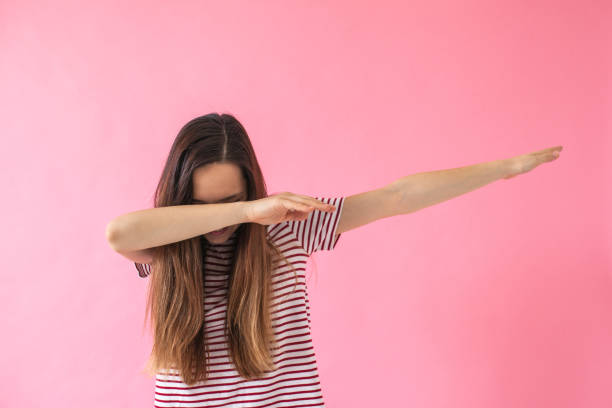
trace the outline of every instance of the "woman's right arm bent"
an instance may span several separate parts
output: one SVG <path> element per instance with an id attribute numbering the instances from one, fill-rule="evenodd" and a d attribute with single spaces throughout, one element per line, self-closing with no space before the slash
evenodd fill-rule
<path id="1" fill-rule="evenodd" d="M 121 215 L 110 221 L 106 229 L 106 238 L 112 249 L 119 253 L 126 254 L 136 252 L 141 258 L 146 254 L 140 251 L 153 247 L 161 246 L 195 237 L 229 226 L 241 223 L 248 222 L 246 211 L 247 201 L 226 203 L 178 205 L 141 210 Z"/>
<path id="2" fill-rule="evenodd" d="M 249 222 L 265 225 L 286 221 L 305 219 L 315 208 L 324 211 L 333 212 L 335 207 L 309 196 L 284 192 L 252 201 L 241 201 L 228 203 L 194 204 L 163 207 L 141 210 L 124 214 L 110 221 L 106 229 L 106 238 L 113 250 L 137 262 L 150 264 L 152 251 L 148 248 L 161 246 L 199 236 L 229 226 Z"/>

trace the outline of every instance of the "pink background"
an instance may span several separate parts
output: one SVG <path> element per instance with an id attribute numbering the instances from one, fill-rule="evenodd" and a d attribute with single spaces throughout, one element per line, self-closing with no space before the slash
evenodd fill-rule
<path id="1" fill-rule="evenodd" d="M 154 189 L 171 144 L 181 126 L 193 117 L 214 111 L 234 113 L 250 132 L 271 193 L 285 190 L 315 196 L 346 196 L 373 189 L 410 174 L 504 158 L 562 144 L 561 158 L 511 180 L 499 180 L 474 192 L 411 214 L 384 219 L 345 233 L 334 251 L 313 256 L 309 281 L 314 343 L 327 407 L 612 407 L 612 269 L 611 60 L 611 6 L 607 1 L 434 1 L 422 2 L 356 1 L 162 2 L 4 2 L 0 5 L 3 241 L 0 404 L 4 407 L 151 407 L 154 381 L 140 372 L 150 351 L 150 337 L 142 331 L 146 284 L 130 261 L 111 250 L 104 235 L 107 223 L 119 214 L 151 207 Z"/>

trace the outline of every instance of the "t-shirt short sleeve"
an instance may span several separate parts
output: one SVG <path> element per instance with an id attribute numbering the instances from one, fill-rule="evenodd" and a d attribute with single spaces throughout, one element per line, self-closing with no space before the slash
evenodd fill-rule
<path id="1" fill-rule="evenodd" d="M 144 278 L 148 277 L 150 275 L 151 271 L 151 265 L 149 264 L 145 264 L 134 262 L 134 264 L 139 273 L 139 277 Z"/>
<path id="2" fill-rule="evenodd" d="M 289 225 L 297 240 L 308 255 L 321 250 L 334 250 L 341 234 L 335 235 L 344 204 L 345 197 L 313 197 L 316 199 L 328 204 L 335 206 L 334 212 L 328 212 L 317 209 L 311 211 L 305 220 L 295 221 L 290 221 Z"/>

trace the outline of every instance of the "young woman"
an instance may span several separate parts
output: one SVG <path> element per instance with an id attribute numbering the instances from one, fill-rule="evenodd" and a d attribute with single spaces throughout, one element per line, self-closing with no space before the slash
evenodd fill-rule
<path id="1" fill-rule="evenodd" d="M 107 239 L 114 250 L 133 261 L 141 277 L 149 279 L 146 315 L 152 322 L 153 346 L 147 372 L 155 376 L 155 407 L 301 407 L 324 406 L 310 331 L 309 307 L 305 276 L 307 258 L 316 251 L 334 249 L 342 233 L 382 218 L 413 212 L 483 186 L 497 179 L 514 177 L 558 156 L 560 146 L 521 156 L 453 169 L 410 175 L 378 189 L 346 197 L 314 197 L 288 192 L 268 196 L 262 172 L 246 130 L 233 115 L 212 113 L 191 120 L 179 132 L 172 146 L 155 193 L 154 208 L 121 215 L 110 222 L 107 228 Z"/>

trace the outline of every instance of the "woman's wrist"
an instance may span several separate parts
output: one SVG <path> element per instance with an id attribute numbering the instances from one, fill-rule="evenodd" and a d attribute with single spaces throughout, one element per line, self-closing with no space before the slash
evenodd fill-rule
<path id="1" fill-rule="evenodd" d="M 238 210 L 240 214 L 241 223 L 253 222 L 252 221 L 251 211 L 252 201 L 240 201 L 235 203 L 238 204 Z"/>

